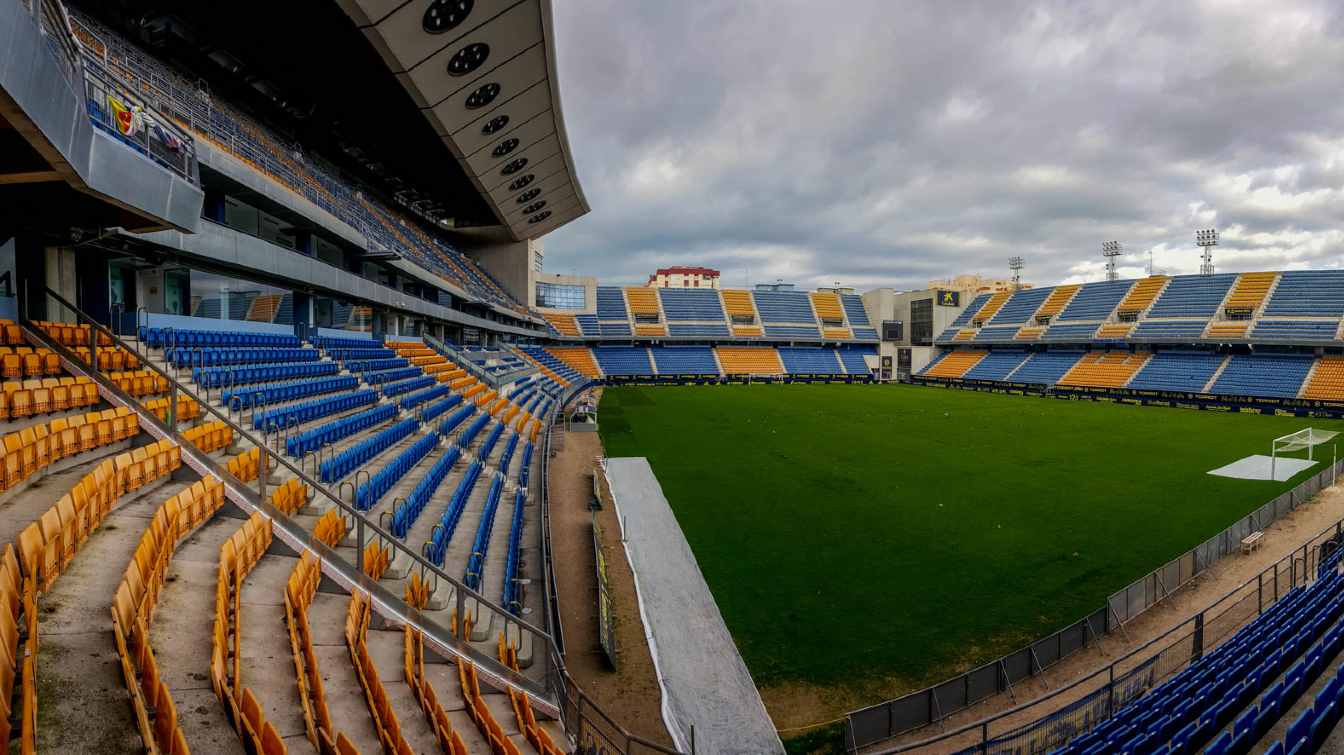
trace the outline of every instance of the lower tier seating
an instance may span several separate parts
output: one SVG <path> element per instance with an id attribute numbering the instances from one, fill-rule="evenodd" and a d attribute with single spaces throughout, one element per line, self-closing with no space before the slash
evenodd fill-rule
<path id="1" fill-rule="evenodd" d="M 789 374 L 843 374 L 844 370 L 836 358 L 835 350 L 812 347 L 777 347 L 781 362 Z"/>
<path id="2" fill-rule="evenodd" d="M 1307 385 L 1302 392 L 1303 398 L 1326 400 L 1344 400 L 1344 357 L 1338 356 L 1323 356 L 1318 360 Z"/>
<path id="3" fill-rule="evenodd" d="M 987 355 L 963 375 L 964 379 L 985 380 L 1005 380 L 1027 359 L 1027 355 L 1024 351 L 1002 350 L 994 350 Z"/>
<path id="4" fill-rule="evenodd" d="M 1131 354 L 1127 352 L 1091 352 L 1082 357 L 1058 383 L 1065 385 L 1073 385 L 1093 387 L 1108 387 L 1115 388 L 1124 387 L 1138 370 L 1142 368 L 1149 358 L 1147 353 Z"/>
<path id="5" fill-rule="evenodd" d="M 1128 387 L 1137 390 L 1150 390 L 1180 392 L 1202 392 L 1226 357 L 1222 354 L 1197 352 L 1165 351 L 1156 353 L 1131 381 Z"/>
<path id="6" fill-rule="evenodd" d="M 1082 356 L 1082 352 L 1074 351 L 1053 351 L 1033 353 L 1013 374 L 1011 380 L 1015 382 L 1052 385 L 1058 382 L 1078 361 Z"/>
<path id="7" fill-rule="evenodd" d="M 959 350 L 950 353 L 944 358 L 935 363 L 931 363 L 922 374 L 929 377 L 950 378 L 961 378 L 968 371 L 974 367 L 988 354 L 984 351 L 974 350 Z"/>
<path id="8" fill-rule="evenodd" d="M 719 369 L 711 348 L 706 346 L 656 346 L 650 348 L 659 374 L 676 375 L 719 375 Z"/>
<path id="9" fill-rule="evenodd" d="M 786 372 L 775 349 L 767 347 L 731 347 L 722 346 L 714 348 L 725 375 L 780 375 Z"/>
<path id="10" fill-rule="evenodd" d="M 1314 361 L 1314 357 L 1305 355 L 1256 354 L 1252 355 L 1233 355 L 1210 391 L 1216 394 L 1290 398 L 1296 397 Z"/>

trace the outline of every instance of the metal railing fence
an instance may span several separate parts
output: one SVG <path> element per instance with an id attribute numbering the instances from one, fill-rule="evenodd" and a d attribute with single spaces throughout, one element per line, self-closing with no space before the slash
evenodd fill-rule
<path id="1" fill-rule="evenodd" d="M 528 694 L 540 711 L 558 718 L 575 741 L 609 753 L 635 753 L 682 754 L 633 735 L 614 722 L 585 694 L 564 668 L 562 655 L 549 633 L 517 617 L 435 566 L 316 479 L 271 447 L 282 436 L 260 437 L 148 358 L 148 345 L 138 342 L 134 346 L 54 291 L 44 287 L 41 294 L 52 301 L 80 325 L 90 325 L 89 358 L 87 362 L 51 337 L 37 324 L 27 319 L 29 296 L 26 284 L 20 289 L 19 320 L 34 338 L 92 377 L 98 374 L 98 350 L 115 347 L 142 356 L 141 365 L 169 381 L 168 427 L 175 433 L 177 398 L 184 396 L 197 402 L 203 414 L 230 425 L 236 437 L 248 439 L 259 451 L 259 470 L 255 494 L 266 514 L 283 521 L 286 516 L 266 505 L 268 472 L 274 464 L 285 468 L 314 492 L 314 501 L 336 508 L 354 536 L 355 568 L 305 531 L 302 543 L 318 557 L 324 572 L 335 574 L 343 584 L 354 583 L 369 594 L 379 612 L 417 628 L 438 651 L 471 660 L 486 683 L 499 688 L 510 687 Z M 363 575 L 363 550 L 372 543 L 395 550 L 398 558 L 411 558 L 412 568 L 435 589 L 452 588 L 456 615 L 465 616 L 468 599 L 504 618 L 506 624 L 531 635 L 541 669 L 522 674 L 501 664 L 492 652 L 486 652 L 454 634 L 435 619 L 414 608 Z M 236 487 L 247 490 L 247 485 L 220 468 L 210 471 Z M 557 409 L 579 391 L 577 387 L 557 405 Z M 129 395 L 125 399 L 145 413 Z M 543 470 L 550 457 L 543 455 Z"/>

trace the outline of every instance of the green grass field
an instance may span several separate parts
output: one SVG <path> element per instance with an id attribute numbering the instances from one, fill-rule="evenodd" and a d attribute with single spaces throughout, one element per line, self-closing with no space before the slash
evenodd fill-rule
<path id="1" fill-rule="evenodd" d="M 607 456 L 648 456 L 757 684 L 800 682 L 823 685 L 915 687 L 944 678 L 961 665 L 991 659 L 1083 616 L 1124 585 L 1208 537 L 1311 473 L 1284 484 L 1207 476 L 1207 470 L 1268 448 L 1270 439 L 1305 427 L 1344 430 L 1340 422 L 1058 400 L 906 386 L 761 385 L 706 387 L 607 388 L 598 418 Z"/>

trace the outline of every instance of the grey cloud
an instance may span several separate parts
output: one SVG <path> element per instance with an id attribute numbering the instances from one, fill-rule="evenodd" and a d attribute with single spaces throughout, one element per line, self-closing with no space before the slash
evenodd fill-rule
<path id="1" fill-rule="evenodd" d="M 683 3 L 658 0 L 587 0 L 555 4 L 560 75 L 570 139 L 592 213 L 545 238 L 549 270 L 595 274 L 607 282 L 640 282 L 658 265 L 681 263 L 721 267 L 731 285 L 783 277 L 805 285 L 920 286 L 929 278 L 964 272 L 1003 273 L 1008 255 L 1027 256 L 1029 280 L 1042 284 L 1100 278 L 1099 242 L 1119 238 L 1129 251 L 1121 270 L 1142 275 L 1152 248 L 1155 266 L 1170 273 L 1196 271 L 1193 230 L 1211 222 L 1225 229 L 1220 270 L 1339 265 L 1344 261 L 1344 101 L 1337 96 L 1339 70 L 1344 67 L 1344 14 L 1336 3 L 1306 0 L 1238 3 L 936 2 L 748 0 Z"/>

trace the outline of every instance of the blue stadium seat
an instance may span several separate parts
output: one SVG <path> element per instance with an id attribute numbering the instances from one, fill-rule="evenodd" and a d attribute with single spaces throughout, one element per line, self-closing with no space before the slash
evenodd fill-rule
<path id="1" fill-rule="evenodd" d="M 1314 361 L 1314 356 L 1281 354 L 1252 354 L 1248 355 L 1233 355 L 1211 390 L 1214 394 L 1295 398 Z"/>
<path id="2" fill-rule="evenodd" d="M 781 347 L 776 348 L 786 372 L 792 374 L 843 374 L 843 369 L 833 349 L 797 347 Z"/>
<path id="3" fill-rule="evenodd" d="M 1137 373 L 1128 385 L 1129 389 L 1183 392 L 1201 392 L 1225 359 L 1224 355 L 1208 352 L 1163 351 L 1155 353 L 1145 366 Z"/>
<path id="4" fill-rule="evenodd" d="M 1025 362 L 1027 358 L 1027 352 L 1018 350 L 993 350 L 964 375 L 963 379 L 988 380 L 1007 380 L 1012 372 Z"/>
<path id="5" fill-rule="evenodd" d="M 1097 321 L 1107 319 L 1135 283 L 1131 280 L 1119 280 L 1084 284 L 1056 319 L 1056 321 L 1085 320 Z"/>

